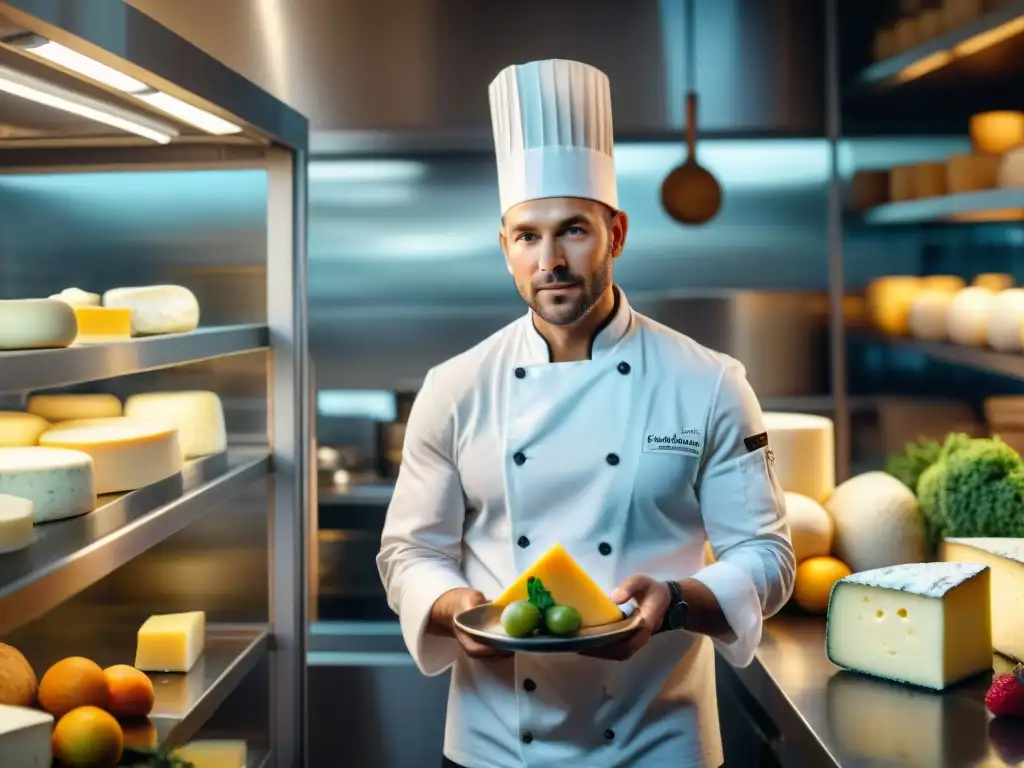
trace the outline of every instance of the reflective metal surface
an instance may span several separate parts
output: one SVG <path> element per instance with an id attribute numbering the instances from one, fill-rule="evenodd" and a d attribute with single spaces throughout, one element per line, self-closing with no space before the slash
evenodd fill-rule
<path id="1" fill-rule="evenodd" d="M 862 331 L 851 334 L 851 340 L 872 345 L 904 355 L 915 355 L 923 359 L 928 359 L 976 369 L 982 371 L 1018 378 L 1024 378 L 1024 358 L 1017 354 L 1001 353 L 984 348 L 959 345 L 951 343 L 934 342 L 906 337 L 889 337 Z"/>
<path id="2" fill-rule="evenodd" d="M 916 225 L 946 222 L 996 221 L 1013 222 L 1024 221 L 1024 188 L 1014 188 L 998 189 L 891 203 L 872 208 L 865 212 L 864 219 L 866 224 L 902 224 Z"/>

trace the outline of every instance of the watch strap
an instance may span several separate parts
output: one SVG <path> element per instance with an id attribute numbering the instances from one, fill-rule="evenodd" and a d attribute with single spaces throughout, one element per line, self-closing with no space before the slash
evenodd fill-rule
<path id="1" fill-rule="evenodd" d="M 655 632 L 662 632 L 680 628 L 672 626 L 672 616 L 675 608 L 681 604 L 685 604 L 682 587 L 677 582 L 669 580 L 665 582 L 668 588 L 670 595 L 669 603 L 666 609 L 661 625 Z"/>

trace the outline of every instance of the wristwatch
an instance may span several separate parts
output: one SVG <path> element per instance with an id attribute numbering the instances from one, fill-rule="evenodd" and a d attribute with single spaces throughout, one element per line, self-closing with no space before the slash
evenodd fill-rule
<path id="1" fill-rule="evenodd" d="M 684 629 L 689 615 L 689 605 L 685 600 L 682 588 L 678 582 L 672 581 L 666 581 L 670 594 L 670 600 L 663 619 L 659 632 Z"/>

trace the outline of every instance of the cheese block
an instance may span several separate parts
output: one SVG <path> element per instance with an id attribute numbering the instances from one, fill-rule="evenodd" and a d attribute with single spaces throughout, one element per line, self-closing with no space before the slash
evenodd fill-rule
<path id="1" fill-rule="evenodd" d="M 99 294 L 92 293 L 73 287 L 71 287 L 58 294 L 51 295 L 49 299 L 61 300 L 67 303 L 73 307 L 79 307 L 100 306 L 101 302 L 101 298 Z"/>
<path id="2" fill-rule="evenodd" d="M 149 423 L 165 424 L 176 428 L 183 457 L 189 459 L 221 452 L 227 449 L 227 436 L 223 409 L 220 399 L 215 393 L 207 391 L 185 391 L 181 392 L 160 392 L 132 395 L 125 401 L 124 412 L 126 417 Z"/>
<path id="3" fill-rule="evenodd" d="M 1024 144 L 1024 113 L 1017 111 L 1002 110 L 974 114 L 969 121 L 969 131 L 974 150 L 979 153 L 1000 156 L 1019 145 Z"/>
<path id="4" fill-rule="evenodd" d="M 956 294 L 950 303 L 947 313 L 947 329 L 950 340 L 955 343 L 968 346 L 983 346 L 987 344 L 989 319 L 994 305 L 995 293 L 987 288 L 972 286 L 964 289 Z"/>
<path id="5" fill-rule="evenodd" d="M 131 309 L 88 306 L 74 308 L 79 328 L 75 344 L 90 344 L 129 340 L 132 334 Z"/>
<path id="6" fill-rule="evenodd" d="M 27 299 L 23 300 L 0 300 L 0 350 L 21 350 L 55 348 L 66 348 L 73 342 L 78 332 L 77 322 L 73 308 L 63 301 L 48 299 Z"/>
<path id="7" fill-rule="evenodd" d="M 1024 146 L 1008 151 L 1001 160 L 997 178 L 997 186 L 1001 188 L 1011 188 L 1024 186 Z"/>
<path id="8" fill-rule="evenodd" d="M 913 186 L 916 197 L 920 198 L 945 195 L 947 191 L 947 166 L 945 162 L 928 161 L 919 163 L 914 166 L 914 179 Z"/>
<path id="9" fill-rule="evenodd" d="M 0 494 L 0 554 L 22 550 L 33 542 L 34 505 L 31 500 L 4 494 Z"/>
<path id="10" fill-rule="evenodd" d="M 580 613 L 582 627 L 598 626 L 622 620 L 622 610 L 607 596 L 593 580 L 575 561 L 561 544 L 556 544 L 547 551 L 495 600 L 494 604 L 503 607 L 517 601 L 528 599 L 527 583 L 534 578 L 540 579 L 544 586 L 551 594 L 556 603 L 571 606 Z"/>
<path id="11" fill-rule="evenodd" d="M 873 471 L 851 477 L 837 487 L 824 504 L 836 527 L 832 552 L 855 572 L 921 561 L 925 558 L 925 537 L 924 524 L 914 492 L 894 477 L 882 471 Z"/>
<path id="12" fill-rule="evenodd" d="M 35 414 L 19 412 L 0 411 L 0 447 L 25 447 L 37 445 L 40 435 L 50 427 L 50 423 Z"/>
<path id="13" fill-rule="evenodd" d="M 1020 661 L 1024 661 L 1024 617 L 1021 613 L 1021 599 L 1024 594 L 1024 539 L 1014 538 L 953 538 L 944 540 L 940 549 L 940 558 L 945 562 L 976 563 L 988 566 L 991 572 L 991 614 L 993 647 L 1000 653 Z"/>
<path id="14" fill-rule="evenodd" d="M 1010 288 L 1016 285 L 1015 279 L 1012 275 L 1004 273 L 980 273 L 973 278 L 970 285 L 978 287 L 985 288 L 993 292 L 999 292 Z"/>
<path id="15" fill-rule="evenodd" d="M 134 667 L 146 672 L 167 672 L 186 673 L 190 671 L 204 651 L 205 643 L 205 613 L 200 611 L 186 613 L 155 615 L 147 619 L 137 633 L 137 649 Z"/>
<path id="16" fill-rule="evenodd" d="M 856 573 L 837 581 L 830 596 L 826 625 L 826 655 L 833 664 L 861 673 L 938 690 L 990 669 L 993 661 L 989 595 L 990 571 L 987 566 L 973 563 L 940 563 L 906 564 Z"/>
<path id="17" fill-rule="evenodd" d="M 93 462 L 89 455 L 77 451 L 43 447 L 0 448 L 0 493 L 30 500 L 34 506 L 33 519 L 36 524 L 65 519 L 90 512 L 96 507 L 96 495 L 93 474 Z"/>
<path id="18" fill-rule="evenodd" d="M 894 202 L 898 202 L 913 199 L 917 196 L 915 186 L 916 175 L 914 166 L 910 165 L 896 166 L 891 170 L 889 179 L 890 185 L 890 199 Z"/>
<path id="19" fill-rule="evenodd" d="M 955 293 L 948 291 L 927 289 L 918 294 L 911 305 L 908 315 L 908 327 L 911 336 L 922 340 L 943 341 L 948 339 L 948 310 Z"/>
<path id="20" fill-rule="evenodd" d="M 784 491 L 798 493 L 821 503 L 831 494 L 835 486 L 834 428 L 832 420 L 822 416 L 796 413 L 766 412 L 764 418 L 770 447 L 775 459 L 775 474 Z"/>
<path id="21" fill-rule="evenodd" d="M 866 287 L 865 296 L 868 317 L 873 325 L 884 334 L 901 336 L 909 333 L 909 311 L 914 301 L 923 289 L 920 278 L 915 276 L 895 275 L 873 279 Z"/>
<path id="22" fill-rule="evenodd" d="M 40 445 L 80 451 L 92 457 L 97 494 L 131 491 L 165 479 L 181 471 L 183 462 L 175 428 L 163 425 L 152 425 L 122 417 L 64 422 L 40 436 Z"/>
<path id="23" fill-rule="evenodd" d="M 175 754 L 180 758 L 192 764 L 193 768 L 245 768 L 248 758 L 246 741 L 238 740 L 195 740 L 175 750 Z"/>
<path id="24" fill-rule="evenodd" d="M 997 156 L 976 154 L 952 155 L 947 162 L 947 177 L 946 184 L 949 194 L 955 194 L 996 188 L 1001 158 Z"/>
<path id="25" fill-rule="evenodd" d="M 787 520 L 796 561 L 800 563 L 809 558 L 829 555 L 832 549 L 834 534 L 834 522 L 822 505 L 813 499 L 798 493 L 787 492 L 785 495 Z"/>
<path id="26" fill-rule="evenodd" d="M 89 394 L 43 394 L 30 396 L 27 405 L 28 412 L 36 415 L 52 423 L 84 419 L 114 417 L 121 416 L 123 412 L 121 402 L 114 395 L 103 393 L 93 393 Z"/>
<path id="27" fill-rule="evenodd" d="M 132 311 L 132 335 L 151 335 L 192 331 L 198 327 L 200 315 L 198 301 L 195 295 L 187 288 L 171 285 L 156 285 L 158 286 L 117 288 L 109 290 L 103 295 L 103 306 L 127 308 Z"/>
<path id="28" fill-rule="evenodd" d="M 34 709 L 5 705 L 0 705 L 0 766 L 7 768 L 50 768 L 53 759 L 51 740 L 51 734 L 54 724 L 53 715 Z"/>
<path id="29" fill-rule="evenodd" d="M 1022 334 L 1024 334 L 1024 288 L 1011 288 L 996 295 L 992 305 L 992 310 L 988 318 L 987 337 L 988 344 L 995 350 L 1003 352 L 1020 352 L 1022 348 Z"/>

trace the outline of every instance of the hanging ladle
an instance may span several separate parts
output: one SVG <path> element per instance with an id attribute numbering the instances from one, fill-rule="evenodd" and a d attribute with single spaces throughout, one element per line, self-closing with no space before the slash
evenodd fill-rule
<path id="1" fill-rule="evenodd" d="M 722 202 L 722 190 L 714 176 L 697 161 L 696 155 L 698 100 L 695 88 L 696 70 L 694 0 L 685 0 L 686 20 L 687 89 L 686 102 L 686 141 L 688 153 L 684 163 L 672 170 L 663 182 L 661 190 L 662 204 L 665 210 L 674 220 L 687 225 L 698 225 L 706 223 L 718 213 Z"/>

